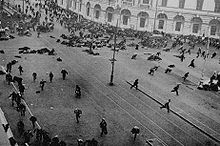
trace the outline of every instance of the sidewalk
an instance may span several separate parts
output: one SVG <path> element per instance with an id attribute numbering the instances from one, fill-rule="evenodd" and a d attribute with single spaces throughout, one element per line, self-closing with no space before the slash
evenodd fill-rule
<path id="1" fill-rule="evenodd" d="M 3 119 L 5 119 L 4 114 L 1 108 L 0 109 L 0 119 L 1 123 L 0 130 L 0 146 L 10 146 L 9 139 L 7 138 L 11 135 L 8 135 L 12 132 L 11 131 L 9 128 L 6 133 L 3 127 L 3 125 L 6 125 L 7 123 L 8 122 Z"/>

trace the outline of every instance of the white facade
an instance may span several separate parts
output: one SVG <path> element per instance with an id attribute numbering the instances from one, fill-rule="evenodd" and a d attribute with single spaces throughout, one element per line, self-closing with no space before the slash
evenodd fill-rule
<path id="1" fill-rule="evenodd" d="M 153 31 L 154 29 L 165 32 L 175 34 L 186 34 L 203 35 L 212 37 L 219 38 L 220 34 L 220 0 L 58 0 L 58 3 L 61 7 L 69 9 L 84 16 L 86 18 L 97 22 L 104 23 L 108 23 L 115 26 L 118 20 L 118 26 L 122 28 L 131 28 L 137 30 L 146 31 Z"/>

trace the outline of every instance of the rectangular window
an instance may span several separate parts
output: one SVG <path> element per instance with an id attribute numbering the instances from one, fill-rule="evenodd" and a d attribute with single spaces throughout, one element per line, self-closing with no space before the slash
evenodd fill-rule
<path id="1" fill-rule="evenodd" d="M 130 6 L 134 5 L 133 4 L 133 0 L 123 0 L 123 4 Z"/>
<path id="2" fill-rule="evenodd" d="M 181 29 L 182 22 L 176 22 L 175 31 L 180 31 Z"/>
<path id="3" fill-rule="evenodd" d="M 219 14 L 220 10 L 220 1 L 216 1 L 215 3 L 215 7 L 214 12 L 218 12 Z"/>
<path id="4" fill-rule="evenodd" d="M 76 11 L 77 3 L 77 2 L 75 1 L 74 8 Z"/>
<path id="5" fill-rule="evenodd" d="M 96 10 L 95 17 L 97 20 L 99 17 L 99 10 Z"/>
<path id="6" fill-rule="evenodd" d="M 146 18 L 140 18 L 140 27 L 143 28 L 145 27 Z"/>
<path id="7" fill-rule="evenodd" d="M 192 27 L 193 32 L 192 30 L 193 33 L 198 33 L 199 29 L 199 24 L 193 24 L 193 29 Z"/>
<path id="8" fill-rule="evenodd" d="M 185 0 L 179 0 L 179 8 L 184 8 L 185 4 Z"/>
<path id="9" fill-rule="evenodd" d="M 203 5 L 204 1 L 205 0 L 197 0 L 197 3 L 196 10 L 202 10 Z"/>
<path id="10" fill-rule="evenodd" d="M 217 27 L 218 26 L 211 26 L 210 35 L 216 35 Z"/>
<path id="11" fill-rule="evenodd" d="M 161 6 L 166 7 L 167 5 L 167 0 L 162 0 L 162 2 Z"/>
<path id="12" fill-rule="evenodd" d="M 80 9 L 79 7 L 80 11 L 81 13 L 82 6 L 82 2 L 80 2 Z"/>
<path id="13" fill-rule="evenodd" d="M 125 16 L 124 14 L 123 19 L 123 25 L 128 25 L 128 22 L 129 16 Z"/>
<path id="14" fill-rule="evenodd" d="M 107 17 L 108 15 L 108 17 L 107 21 L 110 22 L 112 21 L 112 18 L 113 14 L 112 13 L 108 13 Z"/>
<path id="15" fill-rule="evenodd" d="M 158 29 L 163 29 L 164 25 L 164 20 L 159 20 Z"/>
<path id="16" fill-rule="evenodd" d="M 149 0 L 143 0 L 143 4 L 149 4 Z"/>

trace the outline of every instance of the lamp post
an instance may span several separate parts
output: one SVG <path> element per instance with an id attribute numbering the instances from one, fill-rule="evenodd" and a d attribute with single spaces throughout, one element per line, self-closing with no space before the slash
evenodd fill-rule
<path id="1" fill-rule="evenodd" d="M 115 27 L 114 38 L 114 44 L 113 55 L 112 59 L 110 59 L 112 66 L 110 78 L 110 82 L 109 85 L 112 86 L 113 85 L 114 71 L 114 67 L 116 59 L 115 60 L 116 46 L 116 38 L 118 30 L 118 19 L 117 17 L 116 29 Z M 116 10 L 117 14 L 120 13 L 120 7 L 116 7 L 118 8 Z"/>
<path id="2" fill-rule="evenodd" d="M 113 55 L 112 59 L 110 59 L 112 66 L 111 72 L 110 81 L 109 85 L 112 86 L 113 85 L 114 71 L 114 66 L 116 59 L 115 60 L 116 46 L 116 38 L 117 32 L 118 22 L 118 18 L 117 21 L 114 37 L 114 44 Z"/>

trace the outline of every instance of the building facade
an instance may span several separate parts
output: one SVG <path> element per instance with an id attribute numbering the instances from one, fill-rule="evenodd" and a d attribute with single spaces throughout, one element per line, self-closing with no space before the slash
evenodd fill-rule
<path id="1" fill-rule="evenodd" d="M 157 30 L 162 31 L 173 34 L 185 34 L 183 35 L 192 34 L 200 36 L 204 35 L 215 38 L 220 38 L 220 0 L 58 0 L 58 4 L 62 7 L 73 11 L 84 16 L 85 18 L 101 23 L 108 23 L 115 26 L 118 22 L 118 26 L 122 28 L 129 28 L 137 30 L 146 31 L 150 31 Z"/>

